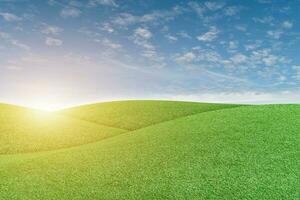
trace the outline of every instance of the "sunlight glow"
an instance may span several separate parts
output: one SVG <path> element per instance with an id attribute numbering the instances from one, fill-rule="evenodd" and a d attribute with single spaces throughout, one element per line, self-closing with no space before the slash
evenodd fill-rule
<path id="1" fill-rule="evenodd" d="M 29 98 L 24 99 L 20 102 L 16 102 L 16 104 L 17 104 L 27 107 L 43 111 L 52 112 L 65 108 L 67 105 L 66 101 L 57 97 L 49 95 L 45 95 L 41 96 L 33 96 Z"/>
<path id="2" fill-rule="evenodd" d="M 62 107 L 59 106 L 54 104 L 48 104 L 45 102 L 34 102 L 27 105 L 24 105 L 24 106 L 32 108 L 43 111 L 53 112 L 58 110 L 62 108 Z"/>
<path id="3" fill-rule="evenodd" d="M 23 90 L 19 90 L 18 94 L 13 96 L 9 99 L 7 99 L 7 102 L 18 105 L 43 111 L 53 112 L 64 108 L 70 106 L 72 99 L 68 94 L 69 93 L 59 91 L 59 88 L 49 86 L 49 84 L 46 84 L 42 82 L 39 83 L 41 84 L 30 85 L 30 87 L 28 86 Z"/>

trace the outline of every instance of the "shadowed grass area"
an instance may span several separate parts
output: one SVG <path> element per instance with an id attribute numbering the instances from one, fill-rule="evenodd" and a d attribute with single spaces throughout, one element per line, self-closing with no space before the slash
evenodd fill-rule
<path id="1" fill-rule="evenodd" d="M 149 100 L 147 101 L 120 101 L 103 103 L 87 105 L 73 108 L 67 109 L 61 112 L 63 114 L 85 120 L 90 121 L 97 123 L 129 130 L 134 130 L 158 123 L 193 114 L 205 112 L 215 110 L 236 107 L 240 105 L 226 104 L 216 104 L 202 103 L 170 101 L 153 101 Z"/>
<path id="2" fill-rule="evenodd" d="M 97 142 L 72 148 L 35 154 L 0 156 L 0 199 L 145 199 L 298 199 L 300 190 L 300 159 L 300 105 L 273 105 L 271 106 L 251 106 L 220 110 L 202 113 L 162 123 Z"/>

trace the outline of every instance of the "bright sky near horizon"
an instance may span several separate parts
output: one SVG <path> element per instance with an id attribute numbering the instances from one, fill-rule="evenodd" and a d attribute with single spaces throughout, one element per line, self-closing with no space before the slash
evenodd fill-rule
<path id="1" fill-rule="evenodd" d="M 260 0 L 240 1 L 236 0 L 212 1 L 146 0 L 141 1 L 131 0 L 126 1 L 116 0 L 51 0 L 47 1 L 21 0 L 0 0 L 0 102 L 13 103 L 50 110 L 83 103 L 124 99 L 164 99 L 215 102 L 264 103 L 300 103 L 300 0 Z"/>

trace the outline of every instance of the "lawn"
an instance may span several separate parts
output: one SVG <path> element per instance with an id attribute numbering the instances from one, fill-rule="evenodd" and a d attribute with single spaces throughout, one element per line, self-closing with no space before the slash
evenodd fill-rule
<path id="1" fill-rule="evenodd" d="M 51 115 L 50 119 L 34 118 L 34 111 L 5 105 L 0 106 L 0 124 L 1 144 L 0 167 L 0 199 L 109 199 L 300 199 L 300 105 L 271 105 L 249 106 L 160 101 L 126 101 L 91 105 L 68 109 Z M 54 144 L 61 136 L 63 142 L 58 145 Z M 32 142 L 39 148 L 28 148 Z M 52 141 L 44 138 L 55 138 Z M 44 121 L 36 124 L 36 120 Z M 44 132 L 43 139 L 39 139 Z"/>

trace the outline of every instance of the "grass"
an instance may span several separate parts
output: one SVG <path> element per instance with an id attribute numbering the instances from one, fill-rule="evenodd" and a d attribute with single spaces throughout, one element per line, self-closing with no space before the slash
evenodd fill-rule
<path id="1" fill-rule="evenodd" d="M 300 131 L 300 105 L 241 106 L 224 109 L 217 109 L 198 113 L 193 112 L 181 114 L 163 114 L 159 121 L 158 109 L 154 109 L 156 103 L 160 104 L 161 102 L 146 102 L 152 105 L 153 114 L 143 114 L 151 119 L 151 123 L 144 123 L 144 127 L 95 142 L 73 147 L 44 152 L 8 155 L 0 155 L 0 199 L 131 199 L 300 199 L 300 194 Z M 125 128 L 139 127 L 141 123 L 132 123 Z M 169 104 L 169 108 L 175 108 L 177 102 L 163 102 Z M 98 114 L 95 114 L 90 118 L 93 122 Z M 129 114 L 123 118 L 131 122 Z M 111 118 L 109 125 L 113 125 L 113 118 Z M 188 108 L 190 103 L 182 103 Z M 117 123 L 120 118 L 115 117 Z"/>
<path id="2" fill-rule="evenodd" d="M 129 130 L 134 130 L 165 121 L 171 120 L 176 118 L 198 113 L 210 111 L 219 109 L 230 108 L 238 106 L 239 105 L 225 104 L 219 104 L 199 103 L 187 102 L 165 101 L 117 101 L 113 102 L 101 103 L 77 107 L 65 110 L 61 112 L 66 115 L 85 120 L 90 121 L 97 123 Z"/>
<path id="3" fill-rule="evenodd" d="M 0 104 L 0 154 L 8 154 L 32 152 L 50 150 L 69 147 L 98 141 L 102 139 L 126 132 L 125 130 L 104 126 L 82 120 L 70 118 L 63 116 L 24 108 L 10 105 Z"/>

